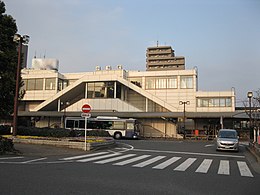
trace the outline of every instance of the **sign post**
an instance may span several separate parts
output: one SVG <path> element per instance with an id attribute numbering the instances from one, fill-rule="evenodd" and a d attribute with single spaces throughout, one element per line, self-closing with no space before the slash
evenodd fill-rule
<path id="1" fill-rule="evenodd" d="M 87 118 L 90 118 L 91 116 L 91 114 L 89 113 L 91 110 L 91 106 L 87 104 L 84 104 L 82 107 L 82 112 L 84 112 L 80 115 L 83 117 L 85 117 L 85 152 L 87 149 Z"/>

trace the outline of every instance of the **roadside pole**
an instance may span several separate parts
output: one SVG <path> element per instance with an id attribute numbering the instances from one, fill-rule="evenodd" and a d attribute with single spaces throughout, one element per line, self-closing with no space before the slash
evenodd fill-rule
<path id="1" fill-rule="evenodd" d="M 85 151 L 87 151 L 87 117 L 85 117 Z"/>
<path id="2" fill-rule="evenodd" d="M 91 116 L 91 114 L 89 113 L 91 110 L 91 106 L 87 104 L 85 104 L 82 106 L 82 110 L 83 114 L 82 112 L 81 117 L 85 117 L 85 151 L 87 151 L 87 118 L 90 118 Z"/>

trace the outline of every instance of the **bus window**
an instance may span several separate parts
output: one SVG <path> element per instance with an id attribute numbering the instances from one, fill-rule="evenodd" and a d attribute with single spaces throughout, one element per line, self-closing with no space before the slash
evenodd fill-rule
<path id="1" fill-rule="evenodd" d="M 127 129 L 134 129 L 134 123 L 127 123 Z"/>
<path id="2" fill-rule="evenodd" d="M 79 120 L 79 128 L 81 129 L 85 129 L 85 120 Z"/>
<path id="3" fill-rule="evenodd" d="M 125 123 L 122 121 L 114 121 L 113 128 L 114 129 L 125 129 Z"/>
<path id="4" fill-rule="evenodd" d="M 66 123 L 66 128 L 68 128 L 73 129 L 74 127 L 74 120 L 67 120 Z"/>
<path id="5" fill-rule="evenodd" d="M 76 120 L 74 122 L 74 128 L 78 129 L 79 127 L 79 122 L 80 121 Z"/>

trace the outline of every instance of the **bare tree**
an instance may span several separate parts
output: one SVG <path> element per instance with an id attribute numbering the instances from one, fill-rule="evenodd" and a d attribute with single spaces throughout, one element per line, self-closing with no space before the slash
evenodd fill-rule
<path id="1" fill-rule="evenodd" d="M 255 140 L 253 141 L 256 141 L 256 136 L 259 135 L 260 123 L 260 89 L 257 89 L 259 90 L 253 92 L 253 97 L 246 101 L 243 101 L 243 104 L 245 108 L 245 113 L 249 116 L 250 120 L 250 128 L 253 128 L 255 136 L 254 135 Z M 251 100 L 251 107 L 249 106 L 250 104 L 249 100 L 250 102 Z"/>

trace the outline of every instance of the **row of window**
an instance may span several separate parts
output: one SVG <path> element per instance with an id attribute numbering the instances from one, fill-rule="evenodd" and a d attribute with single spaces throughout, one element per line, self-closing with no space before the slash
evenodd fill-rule
<path id="1" fill-rule="evenodd" d="M 116 90 L 115 87 L 115 82 L 89 82 L 91 83 L 87 83 L 87 98 L 115 98 L 115 89 L 116 91 L 116 98 L 120 98 L 121 96 L 121 84 L 120 86 L 117 82 L 116 85 Z"/>
<path id="2" fill-rule="evenodd" d="M 232 107 L 232 102 L 231 98 L 197 98 L 197 107 Z"/>
<path id="3" fill-rule="evenodd" d="M 147 77 L 145 83 L 145 88 L 148 89 L 176 89 L 178 88 L 178 81 L 177 76 L 172 76 L 170 77 Z M 193 87 L 193 76 L 180 76 L 180 85 L 179 87 L 182 89 L 192 89 Z M 142 87 L 142 83 L 140 78 L 135 78 L 137 79 L 132 78 L 130 81 L 140 87 Z"/>
<path id="4" fill-rule="evenodd" d="M 23 89 L 25 90 L 29 90 L 27 91 L 34 90 L 56 90 L 56 78 L 44 78 L 46 79 L 40 78 L 36 78 L 32 79 L 23 79 L 23 84 L 24 82 Z M 59 91 L 67 87 L 71 82 L 70 80 L 70 82 L 66 80 L 58 79 L 58 89 Z M 45 83 L 44 81 L 45 79 Z"/>
<path id="5" fill-rule="evenodd" d="M 44 79 L 36 78 L 38 79 L 23 79 L 23 84 L 24 82 L 23 89 L 26 90 L 44 90 L 42 89 L 49 90 L 55 90 L 56 88 L 56 79 L 54 78 L 46 78 L 45 81 L 45 87 L 44 84 Z"/>

